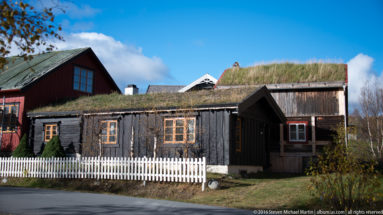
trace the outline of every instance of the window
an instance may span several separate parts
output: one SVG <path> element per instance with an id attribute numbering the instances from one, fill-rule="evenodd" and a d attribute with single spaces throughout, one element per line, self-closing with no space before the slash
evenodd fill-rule
<path id="1" fill-rule="evenodd" d="M 75 67 L 74 70 L 74 78 L 73 89 L 85 92 L 92 93 L 93 85 L 93 71 L 78 67 Z"/>
<path id="2" fill-rule="evenodd" d="M 308 123 L 306 122 L 288 122 L 289 134 L 289 141 L 292 142 L 306 142 L 307 140 L 307 135 L 306 130 Z"/>
<path id="3" fill-rule="evenodd" d="M 105 121 L 101 121 L 101 140 L 103 144 L 117 144 L 117 120 L 103 120 Z"/>
<path id="4" fill-rule="evenodd" d="M 168 144 L 185 143 L 195 143 L 195 118 L 167 118 L 165 119 L 164 120 L 164 143 Z"/>
<path id="5" fill-rule="evenodd" d="M 235 139 L 235 148 L 237 152 L 241 152 L 242 142 L 242 138 L 241 140 L 242 136 L 241 131 L 242 129 L 241 118 L 238 117 L 236 121 Z"/>
<path id="6" fill-rule="evenodd" d="M 50 141 L 53 137 L 58 135 L 58 125 L 56 124 L 45 124 L 44 127 L 44 142 L 46 142 Z"/>
<path id="7" fill-rule="evenodd" d="M 3 132 L 15 132 L 17 128 L 17 125 L 19 113 L 19 104 L 6 104 L 3 106 L 2 104 L 0 108 L 2 112 L 1 113 L 0 124 L 2 121 L 2 125 L 1 125 Z M 4 116 L 3 114 L 4 112 Z"/>

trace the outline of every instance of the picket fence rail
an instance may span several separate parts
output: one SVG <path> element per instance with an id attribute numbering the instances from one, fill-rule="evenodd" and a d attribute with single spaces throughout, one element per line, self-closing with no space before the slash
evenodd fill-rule
<path id="1" fill-rule="evenodd" d="M 0 177 L 17 177 L 40 178 L 73 178 L 104 179 L 129 180 L 154 181 L 177 182 L 202 183 L 202 190 L 205 190 L 206 178 L 206 158 L 147 158 L 105 157 L 85 157 L 75 158 L 71 157 L 61 158 L 24 158 L 0 157 Z"/>

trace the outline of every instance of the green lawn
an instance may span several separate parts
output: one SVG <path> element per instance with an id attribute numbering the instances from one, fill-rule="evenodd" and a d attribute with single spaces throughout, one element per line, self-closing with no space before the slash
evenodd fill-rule
<path id="1" fill-rule="evenodd" d="M 322 209 L 327 209 L 317 198 L 311 195 L 308 189 L 310 182 L 310 177 L 306 176 L 271 174 L 259 174 L 247 179 L 213 174 L 209 174 L 208 179 L 214 178 L 220 181 L 221 185 L 220 189 L 216 190 L 211 190 L 207 188 L 205 192 L 201 192 L 201 184 L 171 183 L 148 182 L 144 188 L 142 182 L 134 181 L 100 180 L 102 181 L 86 179 L 31 179 L 9 178 L 7 184 L 1 183 L 1 186 L 12 186 L 35 187 L 90 192 L 109 193 L 140 197 L 172 200 L 220 206 L 236 208 L 251 209 Z M 372 209 L 383 209 L 383 197 L 381 196 L 377 203 L 377 207 Z M 378 192 L 383 193 L 383 187 L 381 186 Z M 380 180 L 383 185 L 383 177 L 380 175 Z"/>
<path id="2" fill-rule="evenodd" d="M 315 205 L 318 205 L 318 201 L 310 194 L 307 188 L 310 182 L 310 178 L 306 176 L 267 175 L 259 175 L 255 178 L 247 179 L 234 179 L 218 177 L 222 185 L 222 189 L 213 191 L 212 189 L 197 195 L 190 199 L 191 202 L 206 204 L 207 203 L 229 207 L 237 208 L 252 209 L 299 209 L 303 208 L 308 209 Z"/>

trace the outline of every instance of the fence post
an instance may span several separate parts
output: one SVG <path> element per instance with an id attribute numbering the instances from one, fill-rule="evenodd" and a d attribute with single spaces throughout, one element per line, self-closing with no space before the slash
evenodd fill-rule
<path id="1" fill-rule="evenodd" d="M 206 181 L 206 157 L 203 157 L 202 170 L 203 168 L 203 176 L 202 181 L 203 179 L 202 184 L 202 191 L 206 190 L 205 189 Z"/>

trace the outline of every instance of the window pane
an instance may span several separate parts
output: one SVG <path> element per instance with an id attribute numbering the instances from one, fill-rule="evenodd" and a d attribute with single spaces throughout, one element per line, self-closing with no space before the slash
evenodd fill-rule
<path id="1" fill-rule="evenodd" d="M 85 70 L 81 70 L 81 78 L 80 83 L 81 81 L 80 86 L 81 84 L 80 89 L 83 91 L 87 90 L 86 89 L 86 72 Z"/>
<path id="2" fill-rule="evenodd" d="M 304 132 L 305 128 L 305 125 L 298 125 L 299 133 Z"/>
<path id="3" fill-rule="evenodd" d="M 175 135 L 176 141 L 183 141 L 183 135 Z"/>
<path id="4" fill-rule="evenodd" d="M 79 90 L 79 82 L 78 81 L 74 81 L 74 86 L 73 87 L 75 90 Z"/>
<path id="5" fill-rule="evenodd" d="M 81 81 L 84 80 L 86 80 L 86 76 L 87 74 L 86 70 L 82 69 L 81 68 L 80 77 L 81 77 Z"/>
<path id="6" fill-rule="evenodd" d="M 88 71 L 88 75 L 87 73 L 88 76 L 88 80 L 92 80 L 93 78 L 93 72 L 92 71 Z"/>
<path id="7" fill-rule="evenodd" d="M 79 68 L 75 67 L 74 74 L 74 83 L 73 88 L 76 90 L 80 89 L 79 88 L 79 82 L 80 72 Z"/>
<path id="8" fill-rule="evenodd" d="M 171 128 L 165 128 L 165 134 L 167 134 L 171 135 L 173 133 L 173 129 Z"/>
<path id="9" fill-rule="evenodd" d="M 14 115 L 16 115 L 17 111 L 16 107 L 17 106 L 13 105 L 11 107 L 11 113 Z"/>
<path id="10" fill-rule="evenodd" d="M 176 134 L 183 134 L 184 130 L 184 128 L 182 127 L 176 127 Z"/>
<path id="11" fill-rule="evenodd" d="M 87 92 L 91 93 L 92 91 L 93 74 L 93 73 L 92 71 L 88 71 L 87 76 Z"/>
<path id="12" fill-rule="evenodd" d="M 305 140 L 305 134 L 303 133 L 299 133 L 299 140 Z"/>
<path id="13" fill-rule="evenodd" d="M 79 77 L 78 76 L 74 76 L 74 83 L 73 88 L 77 90 L 79 89 Z"/>
<path id="14" fill-rule="evenodd" d="M 57 128 L 54 124 L 52 127 L 52 135 L 55 136 L 57 135 Z"/>
<path id="15" fill-rule="evenodd" d="M 102 122 L 101 125 L 101 133 L 102 135 L 106 135 L 107 133 L 107 127 L 106 129 L 107 123 L 106 122 Z"/>
<path id="16" fill-rule="evenodd" d="M 165 135 L 165 141 L 172 141 L 173 139 L 174 138 L 170 135 Z"/>
<path id="17" fill-rule="evenodd" d="M 103 141 L 104 143 L 107 142 L 107 136 L 101 136 L 102 143 Z"/>
<path id="18" fill-rule="evenodd" d="M 81 82 L 80 90 L 83 91 L 87 90 L 86 89 L 86 87 L 85 83 Z"/>
<path id="19" fill-rule="evenodd" d="M 88 82 L 87 88 L 86 91 L 90 93 L 92 93 L 92 86 L 91 82 Z M 90 84 L 89 85 L 89 83 L 90 83 Z"/>
<path id="20" fill-rule="evenodd" d="M 78 76 L 79 78 L 80 74 L 80 68 L 76 67 L 75 66 L 74 72 L 74 76 Z"/>
<path id="21" fill-rule="evenodd" d="M 172 127 L 173 123 L 173 121 L 171 120 L 165 120 L 165 123 L 166 127 Z"/>
<path id="22" fill-rule="evenodd" d="M 184 126 L 184 120 L 176 120 L 176 126 Z"/>
<path id="23" fill-rule="evenodd" d="M 114 136 L 109 136 L 109 142 L 115 142 L 116 138 L 116 136 L 112 135 Z"/>
<path id="24" fill-rule="evenodd" d="M 194 135 L 193 134 L 189 134 L 188 136 L 187 134 L 187 141 L 190 142 L 194 141 Z"/>
<path id="25" fill-rule="evenodd" d="M 116 133 L 116 123 L 115 122 L 111 122 L 110 125 L 110 130 L 109 128 L 110 134 L 111 135 L 115 135 Z"/>
<path id="26" fill-rule="evenodd" d="M 194 120 L 188 120 L 187 123 L 187 132 L 190 133 L 194 133 Z"/>
<path id="27" fill-rule="evenodd" d="M 289 125 L 290 139 L 292 140 L 296 140 L 297 139 L 296 134 L 296 125 Z"/>

